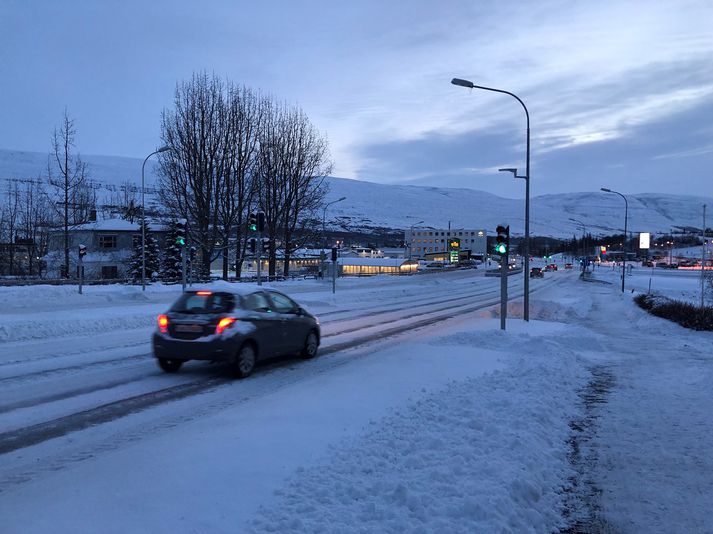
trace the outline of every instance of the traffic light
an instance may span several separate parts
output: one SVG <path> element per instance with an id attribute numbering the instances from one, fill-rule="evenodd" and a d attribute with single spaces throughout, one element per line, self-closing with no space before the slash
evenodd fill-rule
<path id="1" fill-rule="evenodd" d="M 182 247 L 186 245 L 186 227 L 187 219 L 178 219 L 175 224 L 175 228 L 176 234 L 175 240 L 176 244 Z"/>
<path id="2" fill-rule="evenodd" d="M 335 247 L 334 246 L 331 250 L 331 258 L 332 262 L 336 262 L 337 260 L 338 253 L 338 249 Z"/>
<path id="3" fill-rule="evenodd" d="M 269 238 L 263 238 L 261 242 L 261 251 L 264 253 L 269 252 L 270 248 L 270 242 Z"/>
<path id="4" fill-rule="evenodd" d="M 81 243 L 78 248 L 78 253 L 80 258 L 82 258 L 86 255 L 87 251 L 87 247 L 85 245 L 81 245 Z"/>
<path id="5" fill-rule="evenodd" d="M 192 246 L 191 246 L 189 250 L 189 259 L 192 263 L 195 259 L 196 253 L 196 247 Z"/>
<path id="6" fill-rule="evenodd" d="M 495 251 L 497 254 L 504 255 L 508 254 L 509 244 L 509 226 L 499 225 L 496 229 L 497 234 L 496 238 Z"/>
<path id="7" fill-rule="evenodd" d="M 265 228 L 265 214 L 262 210 L 257 213 L 257 228 L 260 233 L 264 232 Z"/>
<path id="8" fill-rule="evenodd" d="M 255 254 L 257 251 L 257 239 L 255 238 L 252 238 L 248 239 L 248 247 L 251 254 Z"/>
<path id="9" fill-rule="evenodd" d="M 252 232 L 253 232 L 257 231 L 258 227 L 258 214 L 252 211 L 249 215 L 248 226 L 248 230 Z"/>

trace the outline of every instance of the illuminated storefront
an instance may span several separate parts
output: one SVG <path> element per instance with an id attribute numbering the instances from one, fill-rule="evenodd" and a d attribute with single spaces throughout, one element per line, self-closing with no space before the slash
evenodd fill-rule
<path id="1" fill-rule="evenodd" d="M 382 258 L 339 258 L 340 275 L 345 276 L 370 276 L 382 274 L 397 275 L 403 275 L 412 274 L 416 272 L 418 268 L 418 261 L 404 259 Z"/>

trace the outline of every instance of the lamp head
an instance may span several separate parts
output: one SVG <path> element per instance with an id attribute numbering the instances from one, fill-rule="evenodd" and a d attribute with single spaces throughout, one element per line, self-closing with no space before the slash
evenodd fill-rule
<path id="1" fill-rule="evenodd" d="M 346 197 L 342 197 L 340 198 L 335 202 L 339 202 L 342 201 L 346 199 Z"/>
<path id="2" fill-rule="evenodd" d="M 517 173 L 517 168 L 501 168 L 497 170 L 500 172 L 510 172 L 514 174 L 515 176 Z"/>
<path id="3" fill-rule="evenodd" d="M 608 192 L 613 192 L 610 189 L 602 187 L 601 190 L 601 191 Z"/>
<path id="4" fill-rule="evenodd" d="M 455 78 L 454 77 L 451 81 L 452 84 L 455 85 L 470 88 L 474 88 L 474 84 L 471 82 L 467 80 Z"/>
<path id="5" fill-rule="evenodd" d="M 167 145 L 166 145 L 162 147 L 158 149 L 157 148 L 157 152 L 160 153 L 165 152 L 171 150 L 171 147 Z"/>

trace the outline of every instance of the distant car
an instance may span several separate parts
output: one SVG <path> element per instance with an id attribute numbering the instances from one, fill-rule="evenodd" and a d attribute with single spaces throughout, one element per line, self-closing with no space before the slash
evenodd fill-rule
<path id="1" fill-rule="evenodd" d="M 557 271 L 558 269 L 557 265 L 555 264 L 549 264 L 545 266 L 545 271 Z"/>
<path id="2" fill-rule="evenodd" d="M 235 290 L 196 290 L 184 292 L 167 312 L 158 316 L 158 326 L 152 337 L 153 352 L 161 369 L 169 373 L 177 372 L 187 360 L 205 360 L 231 363 L 235 375 L 241 378 L 249 376 L 253 371 L 258 360 L 275 356 L 299 353 L 304 359 L 316 356 L 320 340 L 320 328 L 318 319 L 283 293 L 269 289 L 257 289 L 243 286 Z"/>
<path id="3" fill-rule="evenodd" d="M 537 267 L 533 267 L 530 271 L 530 278 L 543 278 L 544 274 L 542 268 Z"/>
<path id="4" fill-rule="evenodd" d="M 564 268 L 567 270 L 573 269 L 573 264 L 571 263 L 565 263 Z"/>

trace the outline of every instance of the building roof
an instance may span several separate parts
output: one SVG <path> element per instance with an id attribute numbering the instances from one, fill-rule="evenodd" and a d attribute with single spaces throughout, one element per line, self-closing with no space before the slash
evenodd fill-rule
<path id="1" fill-rule="evenodd" d="M 402 258 L 373 258 L 351 257 L 338 258 L 338 263 L 342 265 L 365 266 L 398 267 L 410 261 L 410 260 Z M 415 260 L 410 262 L 413 263 L 419 263 Z"/>
<path id="2" fill-rule="evenodd" d="M 105 219 L 73 226 L 70 230 L 77 231 L 132 231 L 136 232 L 140 231 L 140 224 L 137 222 L 132 222 L 118 218 L 114 218 L 110 219 Z M 161 231 L 165 230 L 165 226 L 155 223 L 147 225 L 150 231 Z"/>

